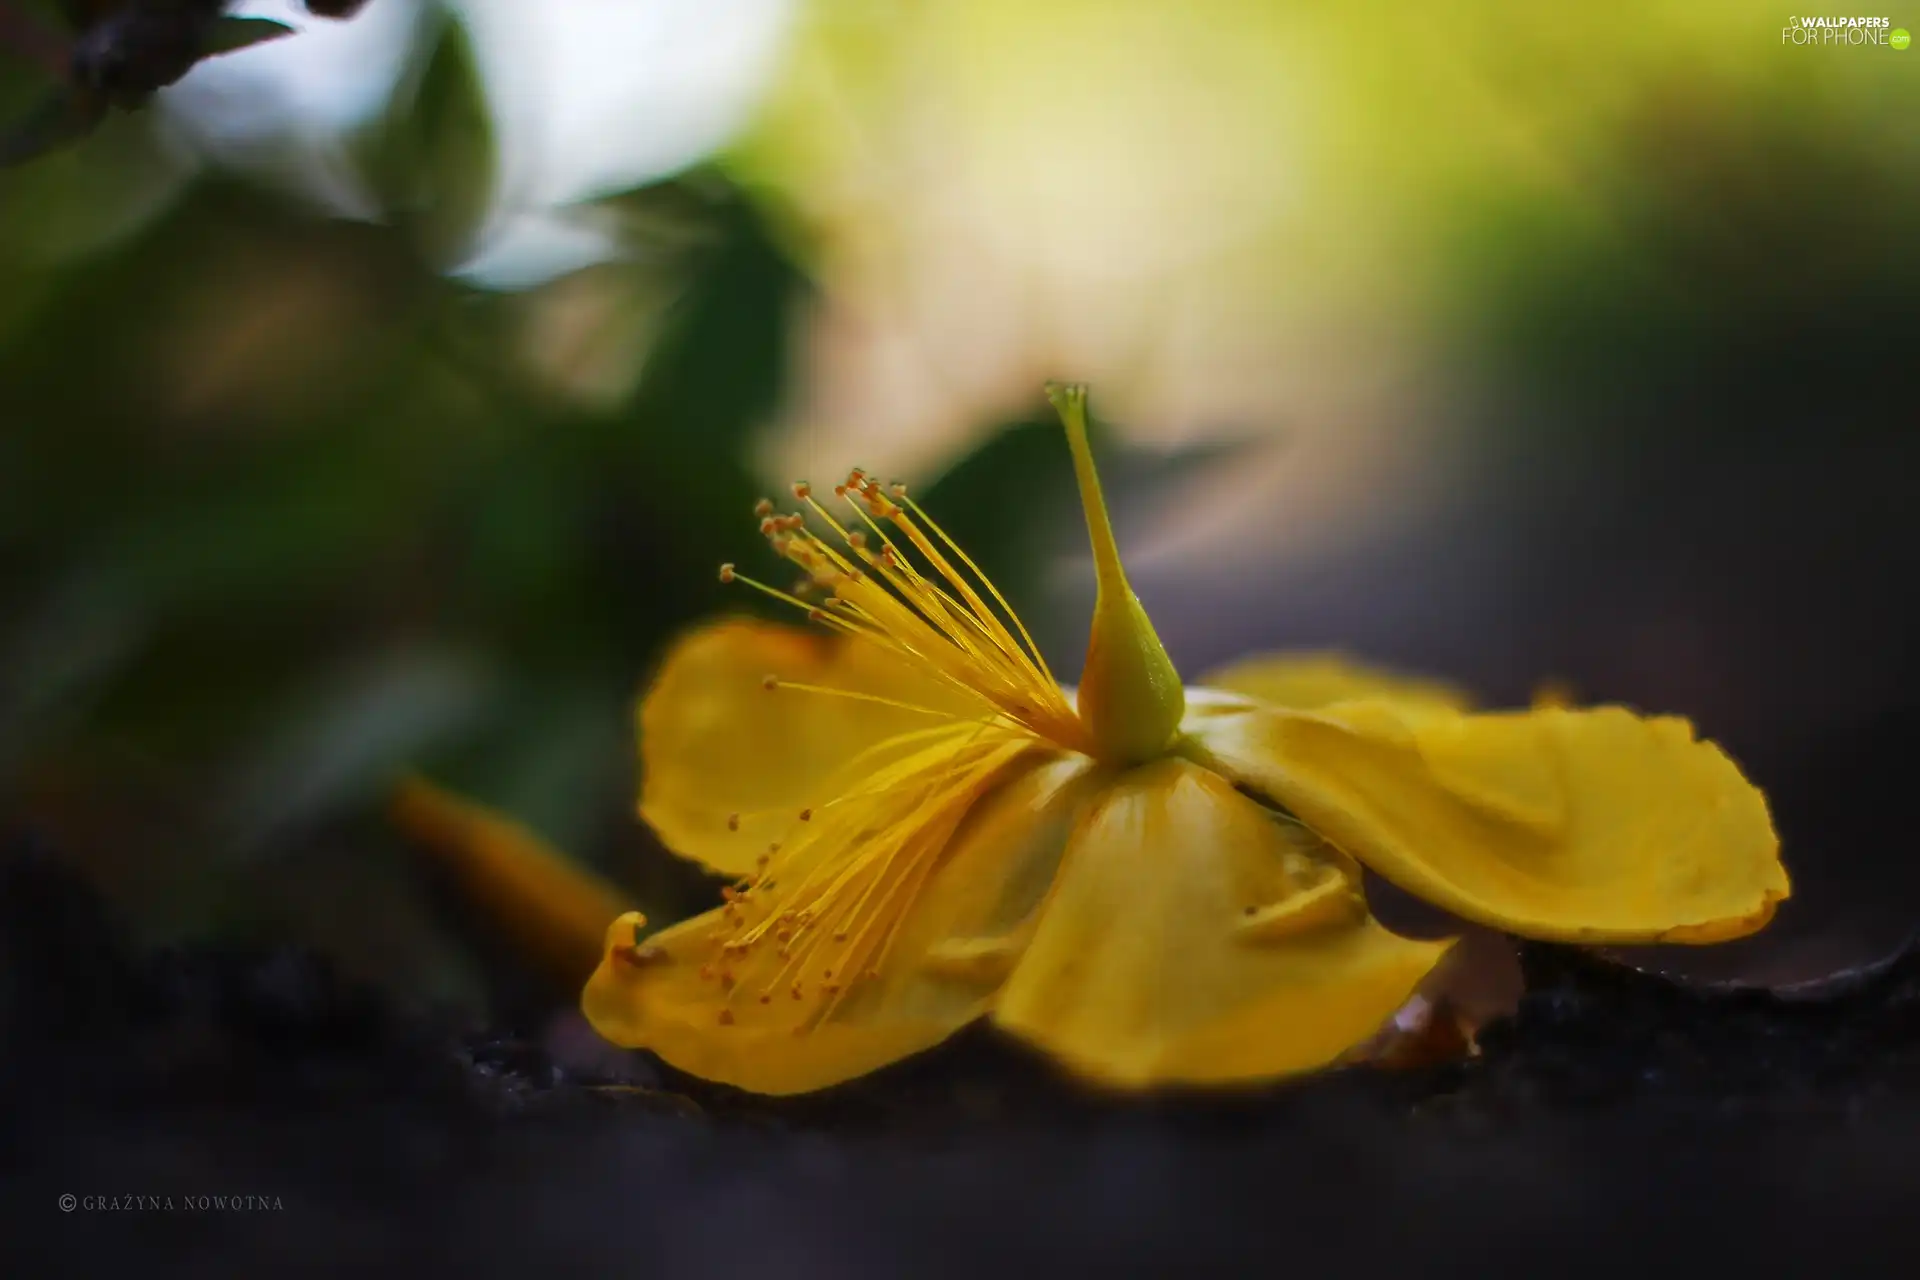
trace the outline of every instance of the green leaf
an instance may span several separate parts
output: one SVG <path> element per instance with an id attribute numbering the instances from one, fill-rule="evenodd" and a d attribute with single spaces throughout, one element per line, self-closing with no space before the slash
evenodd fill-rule
<path id="1" fill-rule="evenodd" d="M 294 34 L 296 28 L 273 19 L 241 17 L 222 17 L 212 25 L 202 45 L 202 57 L 211 57 L 229 53 Z"/>
<path id="2" fill-rule="evenodd" d="M 670 431 L 716 452 L 736 449 L 749 432 L 766 424 L 776 409 L 787 375 L 788 325 L 805 278 L 780 252 L 754 208 L 732 193 L 707 213 L 716 234 L 711 243 L 695 250 L 690 282 L 667 316 L 660 340 L 650 358 L 634 407 L 649 431 Z"/>
<path id="3" fill-rule="evenodd" d="M 441 271 L 457 266 L 473 253 L 493 202 L 497 163 L 493 125 L 470 37 L 461 22 L 445 20 L 418 74 L 402 85 L 373 141 L 367 162 L 373 187 L 383 195 L 389 218 L 408 232 L 421 255 Z"/>

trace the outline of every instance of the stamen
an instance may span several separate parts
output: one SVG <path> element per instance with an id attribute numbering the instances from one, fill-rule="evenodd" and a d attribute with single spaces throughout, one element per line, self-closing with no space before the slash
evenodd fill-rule
<path id="1" fill-rule="evenodd" d="M 819 694 L 882 705 L 901 710 L 949 719 L 957 719 L 952 712 L 926 707 L 879 695 L 788 680 L 770 675 L 763 678 L 762 687 L 766 690 L 789 690 Z"/>

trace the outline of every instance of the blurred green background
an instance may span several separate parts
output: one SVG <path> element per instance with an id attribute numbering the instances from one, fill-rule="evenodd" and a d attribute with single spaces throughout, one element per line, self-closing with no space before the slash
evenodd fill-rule
<path id="1" fill-rule="evenodd" d="M 1770 791 L 1800 892 L 1767 937 L 1688 961 L 1702 971 L 1801 977 L 1886 948 L 1920 913 L 1904 791 L 1920 689 L 1915 419 L 1906 378 L 1920 332 L 1920 53 L 1877 44 L 1795 45 L 1759 2 L 1355 5 L 1125 0 L 571 0 L 374 0 L 342 23 L 265 3 L 296 35 L 214 60 L 79 142 L 0 173 L 0 812 L 81 857 L 148 933 L 308 942 L 399 989 L 510 1013 L 553 1000 L 442 893 L 379 813 L 384 787 L 409 765 L 514 814 L 666 915 L 704 902 L 704 888 L 633 820 L 632 700 L 677 629 L 746 600 L 714 581 L 717 563 L 762 555 L 750 510 L 759 495 L 860 464 L 904 477 L 1007 589 L 1063 669 L 1075 667 L 1091 596 L 1063 448 L 1038 411 L 1045 377 L 1092 380 L 1137 585 L 1185 673 L 1257 648 L 1332 646 L 1465 681 L 1496 702 L 1522 702 L 1538 680 L 1697 719 Z M 5 3 L 0 119 L 21 119 L 50 88 L 11 15 L 47 16 L 49 5 Z"/>

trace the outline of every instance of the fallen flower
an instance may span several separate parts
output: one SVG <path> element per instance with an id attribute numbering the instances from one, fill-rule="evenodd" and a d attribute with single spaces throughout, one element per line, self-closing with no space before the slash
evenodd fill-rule
<path id="1" fill-rule="evenodd" d="M 1473 714 L 1452 690 L 1319 657 L 1250 659 L 1185 689 L 1124 575 L 1087 442 L 1085 388 L 1054 385 L 1086 508 L 1099 587 L 1088 656 L 1076 693 L 1063 688 L 999 593 L 905 491 L 855 471 L 836 491 L 844 517 L 800 483 L 794 514 L 761 507 L 762 533 L 804 576 L 795 592 L 720 571 L 802 610 L 825 634 L 744 620 L 691 633 L 671 652 L 641 705 L 642 813 L 671 848 L 735 879 L 720 907 L 642 939 L 637 913 L 615 920 L 582 1006 L 599 1033 L 700 1076 L 772 1095 L 813 1090 L 873 1071 L 986 1016 L 1093 1082 L 1120 1087 L 1267 1079 L 1327 1067 L 1373 1039 L 1420 989 L 1451 944 L 1400 938 L 1373 920 L 1362 894 L 1361 866 L 1461 917 L 1534 938 L 1611 943 L 1720 941 L 1760 929 L 1789 890 L 1763 796 L 1680 718 L 1645 718 L 1617 707 Z"/>

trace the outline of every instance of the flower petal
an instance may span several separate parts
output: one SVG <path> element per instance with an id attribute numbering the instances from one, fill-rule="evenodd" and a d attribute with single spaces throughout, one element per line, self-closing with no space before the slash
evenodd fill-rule
<path id="1" fill-rule="evenodd" d="M 1397 885 L 1458 915 L 1528 936 L 1583 942 L 1713 942 L 1750 933 L 1764 925 L 1790 889 L 1764 798 L 1716 746 L 1696 739 L 1685 719 L 1641 717 L 1617 707 L 1472 715 L 1398 711 L 1385 703 L 1351 703 L 1315 715 L 1259 710 L 1213 717 L 1197 733 L 1204 754 L 1230 777 L 1266 795 L 1338 846 Z"/>
<path id="2" fill-rule="evenodd" d="M 928 814 L 926 866 L 883 868 L 888 877 L 875 885 L 880 898 L 861 921 L 892 926 L 891 941 L 866 973 L 831 972 L 835 946 L 793 947 L 797 961 L 766 945 L 738 953 L 723 948 L 740 930 L 725 910 L 710 912 L 663 931 L 635 949 L 633 927 L 617 923 L 608 935 L 606 956 L 584 992 L 583 1009 L 598 1032 L 615 1043 L 651 1049 L 680 1070 L 761 1093 L 790 1094 L 818 1089 L 858 1076 L 931 1046 L 982 1014 L 1024 947 L 1036 906 L 1046 893 L 1066 843 L 1073 802 L 1089 765 L 1082 758 L 1051 756 L 1015 741 L 1010 752 L 996 749 L 981 761 L 982 781 L 948 812 Z M 812 870 L 775 861 L 770 871 L 791 885 Z M 826 850 L 837 873 L 847 856 Z M 890 908 L 884 899 L 894 891 L 904 895 Z M 855 829 L 866 819 L 848 815 Z"/>
<path id="3" fill-rule="evenodd" d="M 1313 710 L 1336 703 L 1361 699 L 1382 699 L 1400 704 L 1431 705 L 1441 709 L 1464 710 L 1471 704 L 1467 694 L 1443 682 L 1367 667 L 1335 653 L 1281 653 L 1250 656 L 1212 671 L 1194 683 L 1200 686 L 1241 694 L 1274 707 L 1298 710 Z"/>
<path id="4" fill-rule="evenodd" d="M 467 897 L 494 920 L 523 956 L 569 986 L 579 981 L 596 963 L 599 938 L 609 922 L 631 907 L 632 897 L 556 850 L 526 826 L 498 812 L 456 796 L 419 777 L 406 777 L 396 786 L 390 801 L 390 816 L 412 842 L 441 862 Z"/>
<path id="5" fill-rule="evenodd" d="M 1079 1074 L 1111 1086 L 1140 1087 L 1161 1082 L 1222 1082 L 1274 1077 L 1325 1066 L 1373 1036 L 1414 991 L 1451 944 L 1404 941 L 1378 926 L 1366 912 L 1354 867 L 1299 827 L 1239 794 L 1223 778 L 1183 760 L 1163 760 L 1121 775 L 1087 806 L 1075 828 L 1054 892 L 1043 907 L 1035 934 L 993 1007 L 996 1022 L 1061 1059 Z"/>
<path id="6" fill-rule="evenodd" d="M 978 714 L 970 699 L 914 669 L 877 643 L 747 620 L 732 620 L 694 631 L 672 648 L 638 711 L 643 786 L 639 811 L 670 849 L 726 874 L 747 874 L 796 811 L 823 802 L 834 775 L 868 747 L 891 736 L 937 722 L 928 716 L 872 702 L 764 686 L 765 677 L 859 692 L 962 715 Z"/>

